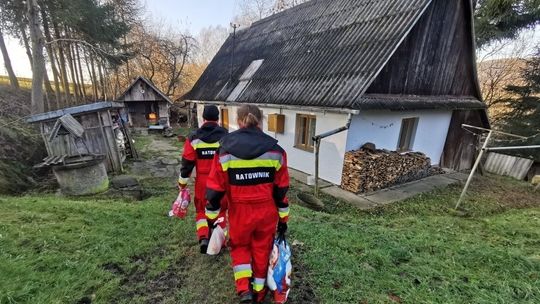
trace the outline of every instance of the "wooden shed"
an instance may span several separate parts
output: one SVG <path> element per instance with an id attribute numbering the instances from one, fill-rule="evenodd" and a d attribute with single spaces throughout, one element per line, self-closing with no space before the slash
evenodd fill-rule
<path id="1" fill-rule="evenodd" d="M 34 115 L 28 118 L 27 123 L 40 123 L 40 129 L 49 156 L 76 156 L 82 154 L 89 154 L 104 155 L 106 158 L 106 167 L 109 172 L 121 173 L 123 170 L 123 163 L 127 157 L 137 155 L 130 143 L 130 137 L 128 131 L 124 126 L 122 119 L 120 119 L 120 110 L 124 108 L 123 103 L 114 102 L 100 102 L 96 103 L 73 107 Z M 68 134 L 60 134 L 52 139 L 50 134 L 55 131 L 55 125 L 58 119 L 67 114 L 72 115 L 84 128 L 82 143 L 76 141 Z"/>
<path id="2" fill-rule="evenodd" d="M 141 128 L 162 129 L 170 127 L 169 110 L 173 101 L 160 90 L 149 80 L 144 77 L 139 76 L 117 100 L 125 103 L 128 113 L 129 126 L 137 128 Z"/>

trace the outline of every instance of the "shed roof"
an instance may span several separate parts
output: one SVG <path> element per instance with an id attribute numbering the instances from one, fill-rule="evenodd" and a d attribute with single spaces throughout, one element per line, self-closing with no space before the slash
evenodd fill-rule
<path id="1" fill-rule="evenodd" d="M 49 112 L 37 114 L 30 116 L 26 119 L 26 122 L 33 123 L 52 120 L 57 119 L 67 114 L 75 116 L 82 114 L 94 112 L 98 112 L 103 110 L 124 108 L 124 104 L 119 102 L 103 101 L 105 102 L 100 102 L 67 108 Z"/>
<path id="2" fill-rule="evenodd" d="M 374 108 L 385 108 L 396 96 L 384 99 L 362 96 L 434 0 L 312 0 L 257 22 L 250 27 L 237 33 L 236 38 L 230 36 L 185 99 L 201 101 L 232 101 L 263 104 L 267 103 L 355 109 Z M 457 106 L 453 101 L 458 102 L 460 106 L 471 108 L 483 108 L 484 104 L 475 98 L 448 98 L 444 104 L 429 103 L 430 106 L 440 107 Z M 411 104 L 405 98 L 399 102 L 399 108 L 409 108 L 414 105 L 428 104 L 416 98 Z M 248 80 L 242 78 L 253 66 L 254 61 L 264 60 Z M 231 57 L 233 62 L 233 68 L 231 73 Z"/>
<path id="3" fill-rule="evenodd" d="M 170 103 L 171 104 L 174 102 L 158 88 L 153 84 L 153 82 L 146 78 L 142 76 L 138 76 L 122 94 L 117 99 L 117 100 L 122 101 L 124 100 L 127 93 L 140 81 L 144 82 L 145 83 L 160 96 L 166 101 Z"/>

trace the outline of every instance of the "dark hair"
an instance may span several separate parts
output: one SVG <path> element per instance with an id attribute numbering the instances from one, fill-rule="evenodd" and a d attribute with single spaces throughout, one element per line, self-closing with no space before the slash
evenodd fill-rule
<path id="1" fill-rule="evenodd" d="M 261 110 L 256 106 L 254 105 L 244 105 L 239 108 L 238 107 L 237 115 L 238 121 L 242 123 L 245 127 L 256 127 L 262 122 L 263 118 L 263 114 Z"/>

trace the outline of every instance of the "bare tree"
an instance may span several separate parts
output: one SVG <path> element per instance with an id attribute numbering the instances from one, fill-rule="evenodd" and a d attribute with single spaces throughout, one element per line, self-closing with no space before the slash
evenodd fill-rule
<path id="1" fill-rule="evenodd" d="M 228 29 L 222 26 L 218 25 L 219 26 L 212 26 L 202 29 L 199 34 L 197 38 L 197 43 L 196 48 L 194 56 L 195 63 L 202 65 L 207 65 L 213 58 L 219 50 L 227 38 L 229 34 Z"/>
<path id="2" fill-rule="evenodd" d="M 1 50 L 5 66 L 7 72 L 9 77 L 11 86 L 15 88 L 19 88 L 19 85 L 18 80 L 14 72 L 12 67 L 11 62 L 5 43 L 3 35 L 1 29 L 0 30 L 0 50 Z"/>
<path id="3" fill-rule="evenodd" d="M 526 63 L 525 59 L 529 54 L 531 50 L 531 43 L 532 39 L 524 36 L 517 40 L 508 40 L 495 43 L 482 49 L 479 58 L 478 69 L 479 79 L 484 100 L 490 113 L 490 117 L 496 122 L 508 110 L 503 101 L 508 99 L 510 92 L 505 89 L 511 85 L 523 85 L 523 79 L 521 75 L 521 71 L 524 67 Z"/>
<path id="4" fill-rule="evenodd" d="M 310 1 L 308 0 L 241 0 L 239 3 L 239 7 L 240 13 L 234 18 L 233 22 L 243 27 L 249 27 L 252 23 L 262 19 L 271 15 L 293 7 L 299 4 Z"/>

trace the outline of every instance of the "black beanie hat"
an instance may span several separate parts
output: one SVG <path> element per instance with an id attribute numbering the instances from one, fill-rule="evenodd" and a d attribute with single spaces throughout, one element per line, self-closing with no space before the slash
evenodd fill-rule
<path id="1" fill-rule="evenodd" d="M 214 105 L 208 105 L 204 107 L 203 115 L 203 119 L 207 120 L 208 121 L 218 121 L 219 119 L 219 112 L 218 108 Z"/>

